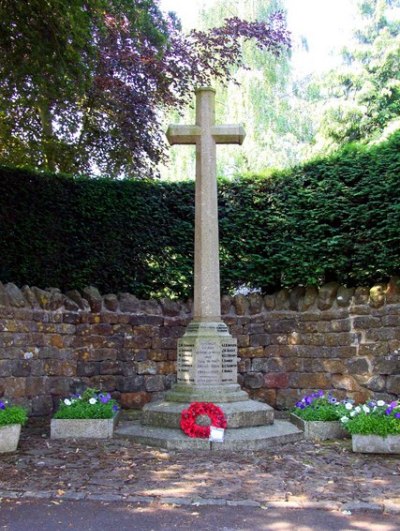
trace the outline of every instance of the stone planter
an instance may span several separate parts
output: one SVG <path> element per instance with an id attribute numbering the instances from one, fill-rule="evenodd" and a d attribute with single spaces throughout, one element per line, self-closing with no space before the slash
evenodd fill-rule
<path id="1" fill-rule="evenodd" d="M 21 429 L 21 424 L 13 424 L 0 427 L 0 453 L 11 452 L 16 451 L 18 445 Z"/>
<path id="2" fill-rule="evenodd" d="M 350 436 L 348 432 L 342 427 L 341 421 L 306 421 L 291 413 L 290 418 L 291 422 L 304 432 L 304 438 L 307 440 L 317 440 L 338 439 L 349 438 Z"/>
<path id="3" fill-rule="evenodd" d="M 367 453 L 400 454 L 400 435 L 389 435 L 386 437 L 375 435 L 370 435 L 352 434 L 352 448 L 354 452 Z"/>
<path id="4" fill-rule="evenodd" d="M 118 412 L 113 418 L 109 419 L 51 419 L 50 435 L 52 439 L 76 438 L 112 438 L 114 430 L 118 420 Z"/>

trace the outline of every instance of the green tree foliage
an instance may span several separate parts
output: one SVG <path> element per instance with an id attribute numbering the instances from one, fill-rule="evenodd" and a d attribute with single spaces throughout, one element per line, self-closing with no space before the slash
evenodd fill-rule
<path id="1" fill-rule="evenodd" d="M 326 111 L 321 121 L 319 142 L 325 149 L 334 149 L 348 142 L 363 140 L 369 141 L 381 138 L 383 134 L 392 132 L 400 127 L 400 2 L 396 0 L 359 0 L 358 4 L 360 15 L 359 28 L 354 32 L 355 44 L 343 50 L 344 65 L 330 74 L 326 79 L 324 85 Z"/>
<path id="2" fill-rule="evenodd" d="M 295 97 L 297 90 L 292 85 L 289 52 L 276 57 L 258 48 L 256 43 L 250 41 L 243 43 L 243 65 L 231 67 L 232 80 L 228 83 L 217 86 L 216 119 L 218 123 L 244 123 L 246 131 L 246 140 L 241 148 L 226 146 L 219 151 L 217 162 L 218 175 L 229 176 L 249 171 L 259 172 L 272 167 L 288 167 L 300 161 L 303 155 L 304 146 L 310 142 L 312 137 L 312 129 L 309 115 L 302 112 Z M 243 0 L 239 2 L 232 0 L 215 0 L 210 6 L 201 10 L 198 15 L 198 25 L 205 29 L 222 24 L 227 16 L 236 16 L 250 20 L 267 20 L 272 13 L 279 11 L 284 12 L 284 2 L 280 0 Z M 194 150 L 189 148 L 176 147 L 171 150 L 171 160 L 168 168 L 162 171 L 162 175 L 169 179 L 193 176 L 195 171 Z M 168 114 L 167 119 L 171 124 L 180 122 L 191 123 L 194 119 L 192 109 L 187 109 L 181 118 L 177 112 Z"/>
<path id="3" fill-rule="evenodd" d="M 262 49 L 279 54 L 282 47 L 289 46 L 288 35 L 280 16 L 270 17 L 268 24 L 230 19 L 220 28 L 214 28 L 207 32 L 192 31 L 188 36 L 181 33 L 179 23 L 173 15 L 163 15 L 158 8 L 158 0 L 26 0 L 0 0 L 0 51 L 2 58 L 0 65 L 0 160 L 4 163 L 70 173 L 92 173 L 97 171 L 114 177 L 130 175 L 151 177 L 165 153 L 164 133 L 160 126 L 160 107 L 180 107 L 186 102 L 196 85 L 208 83 L 211 78 L 229 79 L 229 65 L 241 63 L 240 39 L 255 39 Z"/>
<path id="4" fill-rule="evenodd" d="M 368 285 L 400 274 L 400 189 L 398 185 L 400 165 L 400 131 L 387 141 L 377 146 L 348 146 L 339 153 L 292 169 L 263 176 L 258 175 L 219 181 L 221 280 L 223 292 L 228 293 L 243 284 L 261 288 L 264 293 L 300 285 L 318 285 L 328 281 L 337 281 L 349 286 Z M 0 281 L 41 287 L 55 286 L 65 290 L 95 284 L 103 293 L 129 291 L 140 297 L 167 296 L 183 298 L 191 295 L 193 271 L 194 182 L 179 182 L 74 178 L 36 173 L 3 167 L 0 171 Z"/>

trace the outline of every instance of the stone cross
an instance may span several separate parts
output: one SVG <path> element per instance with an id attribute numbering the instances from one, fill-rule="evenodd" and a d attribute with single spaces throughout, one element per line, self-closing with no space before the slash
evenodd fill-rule
<path id="1" fill-rule="evenodd" d="M 195 252 L 194 275 L 194 305 L 193 312 L 195 321 L 208 321 L 215 322 L 220 320 L 220 289 L 219 256 L 218 215 L 216 170 L 216 144 L 242 144 L 245 136 L 244 128 L 239 125 L 215 125 L 215 90 L 211 88 L 197 88 L 196 93 L 196 125 L 172 125 L 168 128 L 167 137 L 171 145 L 180 144 L 196 144 L 196 184 L 195 207 Z"/>
<path id="2" fill-rule="evenodd" d="M 242 391 L 237 383 L 237 342 L 229 333 L 227 326 L 221 321 L 219 259 L 218 212 L 216 170 L 216 144 L 242 144 L 245 135 L 243 127 L 236 125 L 215 125 L 215 90 L 211 88 L 198 88 L 196 92 L 196 125 L 172 125 L 168 128 L 167 137 L 171 145 L 178 144 L 196 144 L 195 240 L 194 295 L 193 320 L 188 326 L 184 335 L 178 342 L 177 371 L 177 383 L 167 394 L 167 399 L 172 402 L 191 402 L 197 400 L 209 402 L 230 402 L 248 400 L 248 395 Z"/>

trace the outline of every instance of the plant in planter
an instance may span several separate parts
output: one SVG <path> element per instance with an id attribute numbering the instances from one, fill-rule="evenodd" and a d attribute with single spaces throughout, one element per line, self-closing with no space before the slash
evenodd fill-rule
<path id="1" fill-rule="evenodd" d="M 295 405 L 291 412 L 291 419 L 299 428 L 303 430 L 306 439 L 319 439 L 321 440 L 335 438 L 343 438 L 349 435 L 341 424 L 340 419 L 345 415 L 348 410 L 349 406 L 353 407 L 351 400 L 347 399 L 340 401 L 330 393 L 320 390 L 304 397 L 299 401 Z"/>
<path id="2" fill-rule="evenodd" d="M 400 401 L 398 400 L 388 403 L 383 400 L 371 401 L 365 404 L 350 408 L 348 412 L 340 419 L 344 427 L 351 435 L 353 451 L 365 453 L 400 453 Z"/>
<path id="3" fill-rule="evenodd" d="M 27 413 L 25 409 L 19 406 L 12 406 L 5 400 L 0 400 L 0 453 L 8 452 L 12 452 L 16 450 L 18 445 L 21 430 L 21 426 L 27 422 Z"/>
<path id="4" fill-rule="evenodd" d="M 82 395 L 74 395 L 61 401 L 58 408 L 51 421 L 51 438 L 85 437 L 96 438 L 103 438 L 112 437 L 119 410 L 119 406 L 109 393 L 104 393 L 92 388 L 87 388 Z"/>

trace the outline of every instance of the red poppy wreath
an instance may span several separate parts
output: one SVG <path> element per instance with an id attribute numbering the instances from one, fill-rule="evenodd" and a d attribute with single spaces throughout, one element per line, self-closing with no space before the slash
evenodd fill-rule
<path id="1" fill-rule="evenodd" d="M 195 402 L 190 405 L 188 409 L 183 410 L 181 414 L 180 426 L 184 433 L 190 437 L 195 438 L 209 438 L 210 434 L 210 428 L 211 426 L 219 428 L 226 428 L 227 424 L 224 413 L 221 408 L 212 403 L 200 402 Z M 201 426 L 195 423 L 198 416 L 208 416 L 211 422 L 210 426 Z"/>

